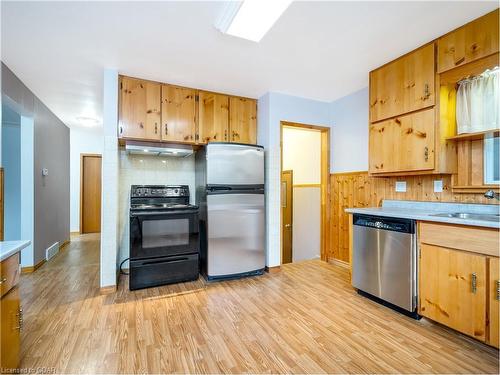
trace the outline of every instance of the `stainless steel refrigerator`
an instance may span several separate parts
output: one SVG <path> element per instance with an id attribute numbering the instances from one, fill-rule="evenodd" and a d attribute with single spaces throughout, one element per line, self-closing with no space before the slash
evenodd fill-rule
<path id="1" fill-rule="evenodd" d="M 265 207 L 264 184 L 264 148 L 259 146 L 231 143 L 210 143 L 196 153 L 196 201 L 200 208 L 201 263 L 202 272 L 208 280 L 220 279 L 262 274 L 265 267 Z"/>

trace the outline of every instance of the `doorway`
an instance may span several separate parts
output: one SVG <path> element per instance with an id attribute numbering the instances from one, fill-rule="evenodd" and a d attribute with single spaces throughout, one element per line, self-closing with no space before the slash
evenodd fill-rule
<path id="1" fill-rule="evenodd" d="M 330 128 L 326 127 L 282 121 L 280 134 L 281 154 L 281 232 L 281 264 L 302 260 L 320 258 L 325 261 L 329 239 L 329 217 L 330 165 Z M 290 207 L 290 212 L 286 211 L 286 207 Z"/>
<path id="2" fill-rule="evenodd" d="M 282 220 L 283 220 L 282 231 L 283 246 L 282 257 L 282 264 L 291 263 L 293 259 L 293 187 L 293 170 L 282 171 L 281 184 Z"/>
<path id="3" fill-rule="evenodd" d="M 81 183 L 80 190 L 80 234 L 93 233 L 97 233 L 101 231 L 101 178 L 102 156 L 98 154 L 81 154 L 81 174 L 80 179 Z"/>

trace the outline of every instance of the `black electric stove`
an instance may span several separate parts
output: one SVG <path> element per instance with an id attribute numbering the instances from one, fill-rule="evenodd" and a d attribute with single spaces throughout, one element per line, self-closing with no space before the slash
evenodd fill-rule
<path id="1" fill-rule="evenodd" d="M 199 221 L 198 206 L 189 204 L 190 194 L 188 185 L 133 185 L 131 189 L 130 208 L 130 271 L 129 288 L 132 290 L 197 279 L 199 274 Z"/>

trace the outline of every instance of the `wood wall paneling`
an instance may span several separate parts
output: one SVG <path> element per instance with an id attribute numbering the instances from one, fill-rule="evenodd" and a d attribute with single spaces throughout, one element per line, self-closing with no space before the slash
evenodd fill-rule
<path id="1" fill-rule="evenodd" d="M 0 167 L 0 241 L 3 241 L 4 237 L 4 169 Z"/>
<path id="2" fill-rule="evenodd" d="M 452 190 L 452 175 L 433 175 L 390 177 L 370 177 L 366 171 L 360 172 L 330 174 L 331 181 L 330 208 L 331 212 L 330 229 L 330 245 L 327 252 L 327 259 L 335 259 L 349 262 L 349 216 L 344 210 L 351 207 L 373 207 L 380 206 L 383 199 L 391 199 L 424 201 L 491 204 L 499 202 L 486 199 L 483 195 L 484 191 L 472 193 L 457 193 Z M 395 181 L 406 181 L 408 190 L 404 193 L 395 192 Z M 443 193 L 434 193 L 433 184 L 434 180 L 443 180 Z"/>

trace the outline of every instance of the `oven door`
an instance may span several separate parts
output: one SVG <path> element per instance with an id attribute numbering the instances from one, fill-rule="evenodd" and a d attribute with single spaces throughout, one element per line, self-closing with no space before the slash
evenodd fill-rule
<path id="1" fill-rule="evenodd" d="M 199 222 L 197 210 L 184 210 L 180 211 L 172 211 L 165 213 L 152 212 L 130 213 L 130 258 L 133 260 L 195 253 L 199 253 Z"/>

